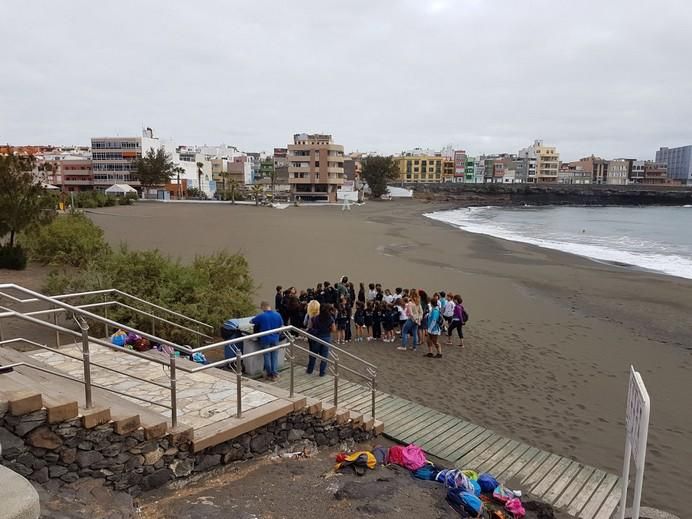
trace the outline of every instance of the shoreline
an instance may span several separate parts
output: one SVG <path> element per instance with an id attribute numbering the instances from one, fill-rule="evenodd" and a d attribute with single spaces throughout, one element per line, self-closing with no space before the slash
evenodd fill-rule
<path id="1" fill-rule="evenodd" d="M 93 220 L 104 228 L 107 240 L 114 245 L 124 241 L 134 248 L 157 248 L 184 261 L 225 248 L 245 254 L 258 287 L 255 299 L 273 300 L 274 285 L 305 287 L 346 274 L 355 282 L 380 282 L 386 287 L 405 286 L 462 293 L 471 318 L 465 330 L 467 348 L 444 347 L 444 362 L 431 361 L 396 350 L 397 344 L 351 343 L 348 350 L 378 366 L 378 386 L 385 391 L 464 418 L 521 441 L 617 473 L 621 470 L 624 440 L 625 397 L 630 363 L 641 372 L 653 402 L 643 503 L 683 515 L 686 505 L 683 483 L 689 470 L 685 460 L 692 431 L 692 413 L 680 413 L 680 395 L 692 395 L 692 350 L 688 323 L 692 310 L 692 280 L 597 263 L 585 257 L 460 230 L 421 214 L 458 207 L 458 202 L 428 203 L 415 200 L 372 202 L 345 212 L 338 207 L 293 208 L 280 212 L 249 206 L 186 204 L 138 204 L 110 210 L 121 217 L 91 214 Z"/>
<path id="2" fill-rule="evenodd" d="M 506 242 L 523 244 L 545 250 L 555 251 L 577 257 L 584 258 L 597 263 L 638 272 L 668 276 L 683 280 L 692 280 L 692 274 L 686 276 L 660 270 L 621 260 L 600 258 L 586 253 L 573 252 L 560 247 L 581 244 L 570 242 L 549 242 L 552 246 L 544 244 L 535 243 L 539 238 L 528 237 L 523 235 L 515 239 L 503 236 L 499 236 L 482 230 L 471 230 L 459 224 L 433 217 L 434 214 L 470 208 L 493 209 L 503 210 L 513 208 L 508 206 L 469 206 L 461 207 L 458 206 L 421 214 L 424 218 L 444 224 L 456 230 L 475 235 L 479 235 Z M 524 207 L 541 208 L 556 208 L 560 207 L 591 208 L 596 206 L 584 206 L 572 205 L 566 206 L 547 205 L 543 206 L 516 206 L 517 209 Z M 602 207 L 614 207 L 630 208 L 634 206 L 598 206 Z M 587 246 L 600 247 L 600 245 L 582 244 Z M 674 206 L 683 209 L 686 206 Z M 641 206 L 645 207 L 656 207 L 654 206 Z M 605 251 L 611 250 L 606 248 Z"/>

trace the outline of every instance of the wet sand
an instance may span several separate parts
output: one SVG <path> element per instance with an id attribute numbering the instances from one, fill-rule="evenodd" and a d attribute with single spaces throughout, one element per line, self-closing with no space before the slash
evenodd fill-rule
<path id="1" fill-rule="evenodd" d="M 564 253 L 467 233 L 419 215 L 442 207 L 413 201 L 371 203 L 344 213 L 337 207 L 291 207 L 285 210 L 227 205 L 140 203 L 133 207 L 107 208 L 91 214 L 113 245 L 125 240 L 131 247 L 158 248 L 185 260 L 223 248 L 245 253 L 258 284 L 257 298 L 273 301 L 274 285 L 305 287 L 346 274 L 354 281 L 380 282 L 386 287 L 418 287 L 462 293 L 470 316 L 465 349 L 446 347 L 442 361 L 395 350 L 396 344 L 370 343 L 349 345 L 350 350 L 378 365 L 380 389 L 467 419 L 533 445 L 619 474 L 624 450 L 625 397 L 630 363 L 640 370 L 652 398 L 652 413 L 644 493 L 645 504 L 686 516 L 692 433 L 692 281 L 594 262 Z"/>

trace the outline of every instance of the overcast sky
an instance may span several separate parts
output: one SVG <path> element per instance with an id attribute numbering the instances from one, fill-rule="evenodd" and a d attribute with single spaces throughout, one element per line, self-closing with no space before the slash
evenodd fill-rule
<path id="1" fill-rule="evenodd" d="M 183 144 L 233 144 L 248 152 L 285 146 L 296 132 L 328 132 L 348 150 L 394 153 L 417 146 L 439 149 L 448 144 L 474 153 L 513 152 L 539 138 L 558 147 L 564 161 L 593 153 L 610 158 L 622 156 L 652 159 L 657 147 L 692 144 L 692 3 L 688 0 L 450 0 L 246 1 L 52 0 L 2 0 L 0 14 L 0 142 L 14 144 L 88 144 L 92 136 L 140 134 L 142 125 L 152 126 L 158 135 Z"/>

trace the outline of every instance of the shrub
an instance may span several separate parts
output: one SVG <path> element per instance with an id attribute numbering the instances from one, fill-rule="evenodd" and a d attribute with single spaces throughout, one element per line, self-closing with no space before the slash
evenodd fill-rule
<path id="1" fill-rule="evenodd" d="M 60 216 L 47 225 L 37 229 L 23 236 L 21 241 L 25 246 L 31 259 L 43 264 L 66 265 L 77 267 L 81 267 L 109 252 L 109 247 L 103 237 L 103 231 L 86 216 L 75 213 Z"/>
<path id="2" fill-rule="evenodd" d="M 51 273 L 44 288 L 50 294 L 116 288 L 151 302 L 217 327 L 228 317 L 249 316 L 255 308 L 250 298 L 255 288 L 244 256 L 222 252 L 206 257 L 197 257 L 191 265 L 185 265 L 164 255 L 158 251 L 132 251 L 123 246 L 119 250 L 101 256 L 98 261 L 89 264 L 77 272 L 57 271 Z M 151 319 L 121 308 L 110 308 L 109 317 L 144 331 L 151 331 Z M 162 323 L 156 323 L 156 335 L 181 343 L 195 344 L 195 335 Z"/>
<path id="3" fill-rule="evenodd" d="M 10 246 L 9 244 L 4 246 L 0 246 L 0 268 L 16 270 L 23 270 L 26 268 L 27 260 L 26 254 L 20 245 Z"/>

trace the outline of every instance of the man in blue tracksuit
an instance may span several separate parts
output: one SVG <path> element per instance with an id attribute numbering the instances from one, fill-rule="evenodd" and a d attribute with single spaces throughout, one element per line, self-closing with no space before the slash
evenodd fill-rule
<path id="1" fill-rule="evenodd" d="M 256 316 L 250 321 L 255 327 L 256 332 L 262 332 L 282 327 L 283 325 L 283 320 L 280 314 L 272 310 L 268 302 L 263 301 L 260 307 L 262 312 Z M 278 349 L 264 354 L 264 369 L 267 378 L 273 381 L 278 378 Z M 280 336 L 278 332 L 260 337 L 259 340 L 260 347 L 264 349 L 278 345 Z"/>

